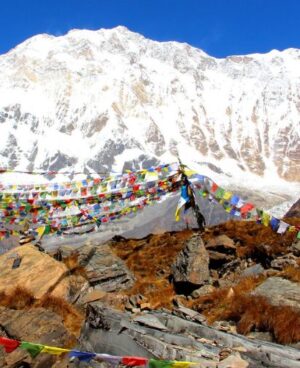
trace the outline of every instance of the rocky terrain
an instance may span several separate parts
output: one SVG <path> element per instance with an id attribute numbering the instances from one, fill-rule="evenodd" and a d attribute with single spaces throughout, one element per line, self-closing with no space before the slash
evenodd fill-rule
<path id="1" fill-rule="evenodd" d="M 202 367 L 300 367 L 300 243 L 295 238 L 295 233 L 275 234 L 270 228 L 251 222 L 229 222 L 209 228 L 202 234 L 193 229 L 148 236 L 142 239 L 128 239 L 118 236 L 103 244 L 89 241 L 75 250 L 71 245 L 63 245 L 52 253 L 42 253 L 31 244 L 13 249 L 0 257 L 0 328 L 2 336 L 63 347 L 75 347 L 82 350 L 114 354 L 136 355 L 166 359 L 195 361 Z M 67 356 L 58 357 L 42 354 L 33 359 L 20 349 L 6 355 L 1 348 L 0 359 L 1 367 L 14 368 L 21 362 L 27 362 L 27 367 L 38 368 L 57 367 L 103 367 L 103 363 L 69 362 Z M 17 256 L 21 259 L 20 267 L 13 269 L 12 265 Z M 292 225 L 300 222 L 294 218 L 288 218 Z"/>

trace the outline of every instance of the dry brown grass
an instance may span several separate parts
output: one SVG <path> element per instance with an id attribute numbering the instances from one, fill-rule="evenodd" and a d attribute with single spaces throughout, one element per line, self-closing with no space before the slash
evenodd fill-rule
<path id="1" fill-rule="evenodd" d="M 171 270 L 171 266 L 180 250 L 182 250 L 184 243 L 191 235 L 193 231 L 188 230 L 177 233 L 167 233 L 160 235 L 153 235 L 141 240 L 125 240 L 116 243 L 112 243 L 112 248 L 117 255 L 126 262 L 127 267 L 132 271 L 136 279 L 134 286 L 125 293 L 130 296 L 141 293 L 150 301 L 153 308 L 158 308 L 162 307 L 171 308 L 173 299 L 176 294 L 172 284 L 169 280 Z"/>
<path id="2" fill-rule="evenodd" d="M 232 296 L 243 295 L 252 291 L 267 278 L 263 275 L 258 276 L 246 277 L 241 279 L 237 284 L 231 287 L 216 289 L 212 292 L 206 295 L 200 297 L 195 300 L 188 303 L 189 307 L 192 307 L 204 313 L 208 319 L 209 324 L 214 322 L 214 321 L 222 319 L 232 301 Z"/>
<path id="3" fill-rule="evenodd" d="M 81 326 L 84 319 L 84 315 L 77 310 L 77 309 L 62 298 L 55 297 L 50 294 L 46 294 L 41 300 L 36 300 L 33 296 L 26 288 L 16 287 L 8 293 L 2 292 L 0 294 L 0 305 L 8 308 L 20 310 L 42 307 L 48 310 L 52 311 L 58 315 L 62 318 L 65 326 L 68 330 L 76 336 L 78 336 L 80 331 Z"/>
<path id="4" fill-rule="evenodd" d="M 192 302 L 189 302 L 189 306 L 203 313 L 207 318 L 209 323 L 219 320 L 229 320 L 237 322 L 237 331 L 243 335 L 255 330 L 264 331 L 269 331 L 273 336 L 275 341 L 283 344 L 294 343 L 300 341 L 300 311 L 288 306 L 272 306 L 264 297 L 249 295 L 250 291 L 252 290 L 264 280 L 265 276 L 243 278 L 238 284 L 231 288 L 218 289 L 207 295 L 203 296 Z"/>
<path id="5" fill-rule="evenodd" d="M 225 223 L 211 228 L 206 233 L 202 234 L 205 241 L 218 235 L 225 234 L 232 239 L 238 244 L 237 251 L 237 256 L 243 258 L 250 257 L 255 260 L 262 262 L 270 257 L 274 257 L 278 255 L 288 253 L 288 248 L 292 243 L 296 234 L 292 232 L 287 232 L 283 235 L 280 235 L 273 231 L 270 227 L 266 227 L 253 221 L 229 221 Z M 287 222 L 293 225 L 299 223 L 299 219 L 286 219 Z"/>
<path id="6" fill-rule="evenodd" d="M 42 299 L 37 302 L 35 306 L 46 308 L 44 309 L 50 310 L 60 316 L 63 320 L 65 327 L 71 332 L 78 337 L 80 330 L 81 326 L 84 319 L 84 315 L 78 311 L 75 307 L 70 304 L 65 300 L 61 298 L 53 296 L 50 294 L 45 294 Z"/>
<path id="7" fill-rule="evenodd" d="M 74 252 L 72 252 L 69 256 L 63 259 L 63 262 L 66 266 L 72 275 L 78 275 L 83 276 L 86 280 L 87 278 L 86 272 L 84 268 L 84 267 L 80 265 L 79 261 L 79 257 L 78 253 Z"/>
<path id="8" fill-rule="evenodd" d="M 296 282 L 300 282 L 300 267 L 297 267 L 289 265 L 290 266 L 285 267 L 279 275 L 291 281 Z"/>
<path id="9" fill-rule="evenodd" d="M 20 309 L 26 309 L 30 308 L 34 305 L 35 301 L 33 294 L 26 289 L 18 286 L 16 288 L 12 289 L 9 293 L 1 292 L 0 299 L 0 305 L 6 307 L 19 310 Z"/>

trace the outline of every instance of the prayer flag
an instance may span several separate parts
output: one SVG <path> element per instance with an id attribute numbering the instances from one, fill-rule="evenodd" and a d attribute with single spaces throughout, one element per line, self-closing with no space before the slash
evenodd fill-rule
<path id="1" fill-rule="evenodd" d="M 177 207 L 175 214 L 175 220 L 178 221 L 180 220 L 180 212 L 183 206 L 189 202 L 190 200 L 189 196 L 188 195 L 188 189 L 186 185 L 182 185 L 181 190 L 181 196 L 179 201 Z"/>
<path id="2" fill-rule="evenodd" d="M 126 356 L 122 357 L 121 363 L 128 366 L 144 366 L 148 363 L 148 359 L 147 358 L 137 357 L 129 356 Z"/>
<path id="3" fill-rule="evenodd" d="M 83 352 L 75 350 L 71 350 L 69 353 L 69 357 L 72 358 L 77 358 L 81 361 L 89 362 L 92 359 L 97 355 L 94 353 L 87 352 Z"/>
<path id="4" fill-rule="evenodd" d="M 278 231 L 277 229 L 277 233 L 282 234 L 284 234 L 289 226 L 290 225 L 282 221 L 280 221 Z"/>
<path id="5" fill-rule="evenodd" d="M 20 345 L 20 349 L 21 348 L 25 350 L 30 354 L 32 358 L 34 358 L 38 355 L 39 355 L 42 350 L 44 347 L 44 346 L 39 344 L 35 344 L 28 342 L 22 341 Z"/>
<path id="6" fill-rule="evenodd" d="M 42 353 L 46 353 L 54 355 L 59 355 L 63 353 L 70 352 L 70 349 L 65 349 L 56 347 L 48 346 L 43 346 L 43 349 L 41 351 Z"/>
<path id="7" fill-rule="evenodd" d="M 0 337 L 0 345 L 4 346 L 6 353 L 10 353 L 14 351 L 16 348 L 20 346 L 20 342 L 16 340 L 11 339 L 4 337 Z"/>

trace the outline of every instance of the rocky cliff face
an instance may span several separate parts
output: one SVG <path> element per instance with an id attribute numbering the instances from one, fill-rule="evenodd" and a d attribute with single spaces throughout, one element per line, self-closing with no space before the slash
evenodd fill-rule
<path id="1" fill-rule="evenodd" d="M 175 42 L 162 43 L 149 40 L 122 27 L 96 31 L 74 30 L 61 37 L 41 35 L 29 39 L 4 55 L 0 56 L 0 166 L 23 169 L 61 170 L 69 167 L 99 171 L 149 165 L 165 161 L 174 161 L 177 151 L 186 163 L 199 162 L 212 171 L 227 174 L 228 178 L 250 173 L 272 180 L 300 181 L 300 153 L 299 126 L 300 106 L 300 50 L 289 49 L 282 52 L 274 51 L 264 55 L 231 56 L 224 59 L 216 59 L 193 47 Z"/>

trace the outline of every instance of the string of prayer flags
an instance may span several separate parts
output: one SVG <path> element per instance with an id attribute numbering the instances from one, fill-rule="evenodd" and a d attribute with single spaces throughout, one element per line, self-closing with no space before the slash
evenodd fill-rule
<path id="1" fill-rule="evenodd" d="M 237 195 L 220 187 L 209 178 L 202 175 L 197 174 L 192 176 L 191 180 L 196 191 L 201 197 L 220 204 L 224 209 L 227 212 L 232 216 L 239 217 L 243 219 L 254 220 L 266 226 L 270 226 L 272 230 L 280 234 L 284 234 L 287 230 L 295 232 L 297 227 L 288 224 L 283 221 L 278 219 L 264 211 L 256 208 L 253 204 L 245 201 Z"/>
<path id="2" fill-rule="evenodd" d="M 93 223 L 98 227 L 103 223 L 109 222 L 129 214 L 133 214 L 156 201 L 160 200 L 166 195 L 177 191 L 180 185 L 179 174 L 175 170 L 179 166 L 172 164 L 150 169 L 150 173 L 154 172 L 159 175 L 159 180 L 148 182 L 144 180 L 147 170 L 143 170 L 139 172 L 131 172 L 127 173 L 122 176 L 106 178 L 110 192 L 102 192 L 87 196 L 85 190 L 80 192 L 81 197 L 76 198 L 72 197 L 60 199 L 56 198 L 41 198 L 37 192 L 31 192 L 32 188 L 28 189 L 31 194 L 29 196 L 26 188 L 18 193 L 0 193 L 0 240 L 10 237 L 12 235 L 18 235 L 18 231 L 7 229 L 7 225 L 13 225 L 24 226 L 27 221 L 31 226 L 32 232 L 39 240 L 44 235 L 51 233 L 59 233 L 68 229 Z M 49 193 L 56 196 L 60 190 L 59 184 L 54 184 L 52 189 L 59 189 Z M 81 189 L 89 184 L 88 180 L 81 180 Z M 74 187 L 74 183 L 65 184 L 68 187 Z M 39 189 L 44 189 L 46 186 L 40 186 Z M 68 192 L 71 196 L 73 192 Z"/>
<path id="3" fill-rule="evenodd" d="M 27 351 L 33 359 L 41 353 L 45 353 L 53 355 L 59 355 L 67 353 L 70 359 L 76 358 L 80 361 L 89 363 L 92 359 L 101 362 L 109 363 L 113 368 L 120 364 L 129 367 L 136 367 L 163 368 L 188 368 L 194 365 L 198 365 L 200 363 L 184 361 L 163 360 L 149 359 L 144 357 L 132 356 L 117 356 L 108 354 L 89 352 L 84 352 L 77 350 L 66 349 L 57 347 L 16 340 L 0 336 L 0 345 L 4 346 L 5 352 L 10 353 L 19 347 Z"/>

